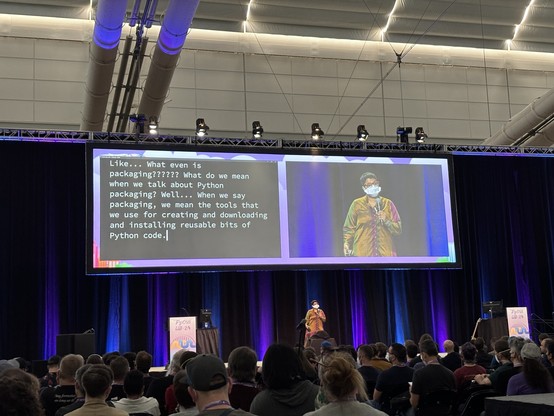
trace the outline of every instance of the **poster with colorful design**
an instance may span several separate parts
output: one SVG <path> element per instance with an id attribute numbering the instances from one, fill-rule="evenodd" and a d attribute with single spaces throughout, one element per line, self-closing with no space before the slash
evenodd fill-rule
<path id="1" fill-rule="evenodd" d="M 509 332 L 509 336 L 517 336 L 529 339 L 530 338 L 529 323 L 528 318 L 527 307 L 513 307 L 511 308 L 506 308 L 507 317 Z"/>
<path id="2" fill-rule="evenodd" d="M 170 348 L 170 360 L 176 352 L 183 349 L 196 352 L 197 345 L 196 340 L 197 318 L 196 316 L 191 316 L 187 317 L 169 317 L 169 332 L 170 340 L 169 344 Z"/>

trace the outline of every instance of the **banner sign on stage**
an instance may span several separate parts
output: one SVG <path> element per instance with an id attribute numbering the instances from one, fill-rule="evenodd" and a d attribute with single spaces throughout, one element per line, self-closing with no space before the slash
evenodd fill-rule
<path id="1" fill-rule="evenodd" d="M 517 336 L 529 339 L 530 338 L 529 323 L 528 318 L 527 307 L 513 307 L 511 308 L 506 308 L 507 317 L 509 332 L 509 336 Z"/>
<path id="2" fill-rule="evenodd" d="M 196 352 L 197 346 L 196 334 L 197 324 L 197 316 L 191 316 L 187 317 L 169 317 L 169 332 L 170 360 L 176 352 L 182 349 Z"/>

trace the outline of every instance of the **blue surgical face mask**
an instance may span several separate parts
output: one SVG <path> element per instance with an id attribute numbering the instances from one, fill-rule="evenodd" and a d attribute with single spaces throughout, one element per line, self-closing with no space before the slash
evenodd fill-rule
<path id="1" fill-rule="evenodd" d="M 371 185 L 365 188 L 364 187 L 364 191 L 368 196 L 373 197 L 377 197 L 381 191 L 381 187 L 378 185 Z"/>

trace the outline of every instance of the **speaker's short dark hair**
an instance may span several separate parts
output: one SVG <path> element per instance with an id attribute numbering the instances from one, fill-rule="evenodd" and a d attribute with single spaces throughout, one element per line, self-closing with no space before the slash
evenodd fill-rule
<path id="1" fill-rule="evenodd" d="M 370 172 L 366 172 L 361 175 L 360 180 L 362 186 L 364 185 L 367 179 L 373 179 L 378 180 L 377 176 L 374 173 Z"/>

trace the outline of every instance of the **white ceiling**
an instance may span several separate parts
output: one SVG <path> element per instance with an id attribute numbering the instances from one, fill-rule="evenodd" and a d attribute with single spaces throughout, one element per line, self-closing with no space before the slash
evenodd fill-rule
<path id="1" fill-rule="evenodd" d="M 384 40 L 389 42 L 455 46 L 496 49 L 507 49 L 506 40 L 514 38 L 515 27 L 524 19 L 527 6 L 532 4 L 511 46 L 513 50 L 545 52 L 554 52 L 554 0 L 250 0 L 201 0 L 191 27 L 196 28 L 232 31 L 243 31 L 246 17 L 249 8 L 247 30 L 257 33 L 284 34 L 318 37 L 381 41 L 381 29 L 389 24 Z M 90 15 L 90 0 L 0 0 L 0 13 L 88 19 Z M 160 18 L 166 8 L 169 0 L 159 0 L 157 10 Z M 136 1 L 129 0 L 128 7 L 130 11 Z M 394 7 L 394 13 L 389 22 L 389 16 Z M 147 0 L 142 0 L 143 7 Z"/>

